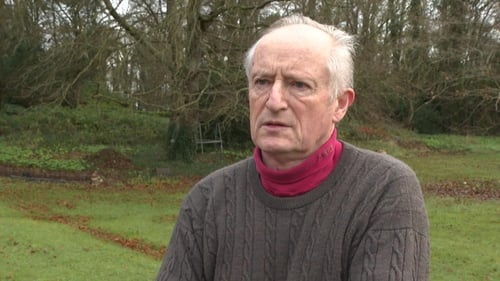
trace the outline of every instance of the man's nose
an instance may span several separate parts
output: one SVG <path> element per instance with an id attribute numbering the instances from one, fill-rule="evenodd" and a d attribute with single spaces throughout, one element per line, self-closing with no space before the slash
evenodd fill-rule
<path id="1" fill-rule="evenodd" d="M 269 110 L 273 111 L 277 111 L 281 110 L 286 109 L 288 105 L 287 102 L 286 97 L 285 88 L 283 84 L 283 81 L 279 80 L 275 80 L 273 84 L 267 101 L 266 102 L 266 106 Z"/>

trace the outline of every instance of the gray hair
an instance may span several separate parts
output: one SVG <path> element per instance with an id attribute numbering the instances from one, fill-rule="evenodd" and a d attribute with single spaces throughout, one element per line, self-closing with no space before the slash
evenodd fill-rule
<path id="1" fill-rule="evenodd" d="M 333 42 L 330 49 L 330 54 L 328 58 L 327 65 L 330 72 L 330 83 L 332 90 L 332 100 L 336 98 L 344 89 L 353 87 L 353 78 L 354 66 L 353 57 L 355 53 L 355 37 L 331 25 L 327 25 L 321 24 L 307 17 L 300 15 L 292 15 L 281 19 L 272 24 L 269 28 L 264 31 L 260 37 L 250 48 L 247 52 L 244 59 L 244 67 L 247 78 L 250 82 L 250 72 L 256 47 L 264 35 L 268 34 L 275 30 L 285 26 L 301 24 L 310 26 L 318 29 L 324 32 L 330 36 Z"/>

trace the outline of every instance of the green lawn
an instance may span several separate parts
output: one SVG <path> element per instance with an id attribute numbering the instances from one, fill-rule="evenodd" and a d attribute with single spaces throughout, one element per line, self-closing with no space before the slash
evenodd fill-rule
<path id="1" fill-rule="evenodd" d="M 5 262 L 0 263 L 0 280 L 153 280 L 159 267 L 159 258 L 126 248 L 114 241 L 113 234 L 124 239 L 138 239 L 157 250 L 163 248 L 170 235 L 179 206 L 185 193 L 177 191 L 170 192 L 163 189 L 153 190 L 116 189 L 118 190 L 100 189 L 90 190 L 84 184 L 37 183 L 0 177 L 0 259 Z M 95 229 L 109 235 L 100 237 L 78 229 L 78 224 L 88 229 Z M 53 222 L 59 217 L 67 218 L 68 223 Z"/>
<path id="2" fill-rule="evenodd" d="M 500 201 L 495 201 L 459 200 L 451 198 L 442 198 L 427 196 L 426 201 L 430 220 L 431 244 L 431 275 L 433 281 L 467 281 L 500 280 Z"/>
<path id="3" fill-rule="evenodd" d="M 180 205 L 193 180 L 172 179 L 147 181 L 139 180 L 132 186 L 91 187 L 87 184 L 38 182 L 0 177 L 0 269 L 0 280 L 153 280 L 160 265 L 160 257 L 125 247 L 117 240 L 128 239 L 142 243 L 158 250 L 166 246 Z M 500 280 L 500 199 L 487 200 L 441 197 L 431 194 L 425 194 L 431 226 L 431 281 L 469 281 Z M 499 138 L 494 139 L 447 137 L 433 138 L 425 140 L 433 150 L 415 150 L 398 148 L 391 144 L 378 143 L 378 149 L 397 156 L 413 167 L 424 184 L 446 181 L 456 182 L 489 180 L 500 187 Z M 369 142 L 366 147 L 374 147 Z"/>
<path id="4" fill-rule="evenodd" d="M 100 240 L 69 226 L 56 223 L 32 219 L 21 213 L 17 212 L 1 203 L 0 208 L 0 260 L 0 280 L 75 280 L 153 280 L 158 266 L 157 262 L 151 258 L 115 244 Z"/>

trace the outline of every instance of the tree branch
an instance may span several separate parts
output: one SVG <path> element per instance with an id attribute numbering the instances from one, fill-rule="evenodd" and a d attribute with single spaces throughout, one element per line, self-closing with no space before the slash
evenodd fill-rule
<path id="1" fill-rule="evenodd" d="M 110 14 L 122 28 L 138 42 L 146 47 L 153 55 L 153 56 L 159 60 L 162 60 L 162 56 L 161 52 L 152 45 L 151 42 L 146 39 L 141 33 L 141 32 L 135 29 L 127 23 L 125 19 L 118 14 L 115 8 L 111 4 L 110 0 L 103 0 L 104 4 L 105 4 L 106 8 Z"/>

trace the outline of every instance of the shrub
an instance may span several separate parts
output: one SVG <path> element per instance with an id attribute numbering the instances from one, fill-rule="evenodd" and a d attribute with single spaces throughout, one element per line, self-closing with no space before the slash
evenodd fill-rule
<path id="1" fill-rule="evenodd" d="M 36 145 L 53 146 L 106 145 L 138 145 L 155 143 L 165 141 L 168 118 L 156 114 L 136 111 L 128 108 L 106 104 L 98 104 L 94 103 L 79 107 L 75 109 L 60 106 L 42 105 L 22 110 L 18 107 L 4 106 L 0 112 L 0 136 L 14 143 L 24 144 L 29 143 Z"/>
<path id="2" fill-rule="evenodd" d="M 442 127 L 442 123 L 441 116 L 438 110 L 430 105 L 424 106 L 417 111 L 415 113 L 412 123 L 413 128 L 419 133 L 428 134 L 433 134 L 444 133 L 444 128 Z"/>

